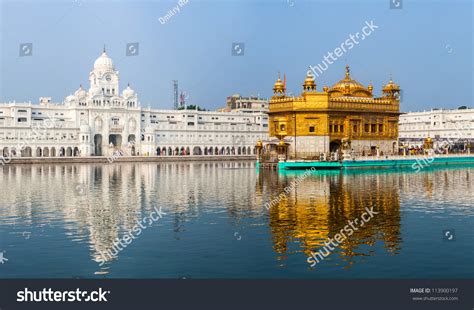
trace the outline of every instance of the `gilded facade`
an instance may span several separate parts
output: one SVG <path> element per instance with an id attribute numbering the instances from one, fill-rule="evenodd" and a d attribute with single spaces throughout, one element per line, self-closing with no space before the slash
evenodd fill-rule
<path id="1" fill-rule="evenodd" d="M 285 83 L 278 77 L 273 89 L 274 94 L 270 101 L 269 110 L 269 134 L 272 140 L 265 144 L 265 151 L 277 150 L 284 143 L 286 147 L 285 151 L 289 157 L 301 156 L 305 154 L 337 152 L 341 150 L 344 144 L 354 155 L 385 154 L 398 153 L 398 121 L 400 113 L 400 87 L 391 80 L 383 87 L 381 97 L 374 97 L 372 83 L 365 87 L 351 77 L 349 66 L 346 66 L 345 77 L 332 87 L 324 86 L 322 90 L 318 92 L 314 78 L 309 72 L 303 84 L 303 90 L 300 96 L 287 96 Z"/>

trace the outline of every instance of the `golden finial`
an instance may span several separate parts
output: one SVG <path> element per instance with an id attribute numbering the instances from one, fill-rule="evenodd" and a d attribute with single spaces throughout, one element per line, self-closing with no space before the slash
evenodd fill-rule
<path id="1" fill-rule="evenodd" d="M 283 82 L 281 80 L 280 75 L 280 71 L 278 71 L 278 78 L 274 85 L 274 87 L 273 89 L 275 94 L 281 95 L 284 94 L 285 90 L 285 86 Z"/>
<path id="2" fill-rule="evenodd" d="M 349 65 L 346 65 L 345 69 L 346 67 L 346 79 L 349 79 L 350 77 L 350 70 Z"/>
<path id="3" fill-rule="evenodd" d="M 316 86 L 313 74 L 312 73 L 310 68 L 307 72 L 307 75 L 304 82 L 303 87 L 304 92 L 311 91 L 313 92 L 316 91 Z"/>

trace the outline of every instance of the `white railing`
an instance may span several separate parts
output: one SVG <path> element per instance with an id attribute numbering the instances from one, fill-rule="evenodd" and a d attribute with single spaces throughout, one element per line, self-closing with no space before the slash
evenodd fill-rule
<path id="1" fill-rule="evenodd" d="M 407 156 L 401 155 L 397 155 L 365 156 L 355 156 L 350 158 L 349 160 L 389 160 L 410 159 L 420 159 L 432 157 L 432 158 L 443 157 L 464 157 L 469 156 L 474 157 L 474 154 L 463 153 L 449 154 L 438 154 L 434 153 L 436 154 L 432 154 L 406 155 Z"/>

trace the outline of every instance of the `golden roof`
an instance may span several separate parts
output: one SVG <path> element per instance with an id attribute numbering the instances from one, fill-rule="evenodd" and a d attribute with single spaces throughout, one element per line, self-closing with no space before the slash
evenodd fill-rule
<path id="1" fill-rule="evenodd" d="M 274 85 L 274 89 L 273 87 L 274 92 L 284 92 L 285 88 L 284 83 L 281 81 L 280 76 L 280 72 L 278 75 L 278 78 Z"/>
<path id="2" fill-rule="evenodd" d="M 308 72 L 306 78 L 304 82 L 304 86 L 311 86 L 315 84 L 315 80 L 313 76 L 310 72 Z"/>
<path id="3" fill-rule="evenodd" d="M 304 92 L 315 92 L 316 90 L 316 86 L 314 77 L 308 69 L 307 75 L 304 82 L 303 87 Z"/>
<path id="4" fill-rule="evenodd" d="M 346 71 L 345 78 L 341 80 L 330 88 L 329 93 L 331 94 L 336 95 L 366 97 L 372 96 L 371 95 L 370 91 L 367 89 L 360 83 L 350 77 L 350 70 L 348 65 L 346 65 Z"/>
<path id="5" fill-rule="evenodd" d="M 384 92 L 396 90 L 397 91 L 401 90 L 400 89 L 399 85 L 397 85 L 397 84 L 393 82 L 392 78 L 391 78 L 388 84 L 386 84 L 383 88 L 383 90 Z"/>

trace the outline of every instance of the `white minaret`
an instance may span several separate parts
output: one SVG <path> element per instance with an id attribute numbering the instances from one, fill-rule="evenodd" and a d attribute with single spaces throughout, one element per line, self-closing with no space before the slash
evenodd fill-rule
<path id="1" fill-rule="evenodd" d="M 90 73 L 89 78 L 90 86 L 89 93 L 94 96 L 101 96 L 106 97 L 119 96 L 119 72 L 115 70 L 115 68 L 112 59 L 108 56 L 104 47 L 103 52 L 100 57 L 96 59 L 93 70 Z"/>

